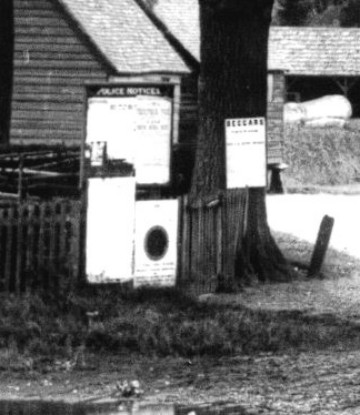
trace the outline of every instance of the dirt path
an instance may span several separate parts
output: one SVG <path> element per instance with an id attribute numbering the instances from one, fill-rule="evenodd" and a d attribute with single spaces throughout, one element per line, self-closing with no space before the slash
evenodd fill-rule
<path id="1" fill-rule="evenodd" d="M 63 400 L 70 402 L 85 401 L 90 402 L 116 400 L 116 385 L 119 380 L 137 378 L 144 388 L 143 403 L 176 403 L 184 405 L 223 402 L 240 405 L 246 408 L 248 414 L 288 414 L 347 415 L 358 414 L 360 410 L 360 351 L 336 351 L 329 353 L 274 355 L 263 355 L 252 357 L 240 356 L 215 360 L 161 359 L 149 360 L 123 361 L 117 360 L 90 374 L 81 372 L 47 374 L 38 379 L 28 375 L 26 380 L 20 376 L 4 383 L 5 379 L 1 375 L 2 391 L 2 398 L 44 399 Z"/>

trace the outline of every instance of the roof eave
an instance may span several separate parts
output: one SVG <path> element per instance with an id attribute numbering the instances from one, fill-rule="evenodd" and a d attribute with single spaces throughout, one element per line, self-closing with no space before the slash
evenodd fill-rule
<path id="1" fill-rule="evenodd" d="M 184 61 L 187 66 L 190 67 L 191 71 L 199 71 L 200 67 L 200 62 L 183 44 L 171 31 L 163 21 L 148 7 L 140 0 L 134 0 L 136 3 L 162 34 L 169 43 L 172 48 L 177 52 Z"/>
<path id="2" fill-rule="evenodd" d="M 160 75 L 177 76 L 181 77 L 182 76 L 191 74 L 192 72 L 190 69 L 186 71 L 175 71 L 159 69 L 160 70 L 139 71 L 116 71 L 116 76 L 133 76 Z"/>

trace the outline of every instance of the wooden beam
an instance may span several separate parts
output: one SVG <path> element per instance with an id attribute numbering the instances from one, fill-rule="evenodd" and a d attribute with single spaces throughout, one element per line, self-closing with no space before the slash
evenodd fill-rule
<path id="1" fill-rule="evenodd" d="M 345 77 L 343 78 L 333 78 L 334 81 L 338 86 L 346 97 L 347 97 L 349 92 L 358 81 L 358 79 L 357 78 L 353 78 L 351 81 L 349 77 Z"/>

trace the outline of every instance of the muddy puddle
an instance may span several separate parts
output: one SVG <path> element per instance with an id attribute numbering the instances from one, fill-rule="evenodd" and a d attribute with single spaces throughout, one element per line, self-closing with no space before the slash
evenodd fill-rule
<path id="1" fill-rule="evenodd" d="M 18 402 L 16 401 L 0 401 L 0 415 L 236 415 L 246 415 L 246 411 L 242 407 L 228 404 L 223 404 L 203 405 L 194 407 L 168 404 L 154 405 L 145 405 L 129 402 L 124 403 L 98 404 L 70 404 L 39 401 Z"/>

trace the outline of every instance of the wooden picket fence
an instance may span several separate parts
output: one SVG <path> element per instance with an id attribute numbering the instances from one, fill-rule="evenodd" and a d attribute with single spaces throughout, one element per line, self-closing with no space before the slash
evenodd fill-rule
<path id="1" fill-rule="evenodd" d="M 179 258 L 180 266 L 178 284 L 181 288 L 196 294 L 211 293 L 217 290 L 220 275 L 233 276 L 237 242 L 243 233 L 242 225 L 245 221 L 243 216 L 247 211 L 247 191 L 229 190 L 217 199 L 205 204 L 200 204 L 195 207 L 191 206 L 187 197 L 182 198 L 181 209 L 181 227 Z"/>
<path id="2" fill-rule="evenodd" d="M 45 289 L 58 287 L 60 283 L 71 280 L 75 281 L 79 274 L 79 267 L 81 216 L 81 206 L 79 201 L 65 200 L 35 202 L 25 201 L 0 205 L 0 291 L 13 292 L 22 292 L 33 287 L 40 287 Z"/>
<path id="3" fill-rule="evenodd" d="M 26 201 L 0 204 L 0 291 L 20 293 L 30 289 L 43 289 L 56 291 L 60 284 L 69 283 L 74 284 L 82 278 L 82 255 L 84 251 L 84 217 L 80 200 Z M 180 211 L 178 276 L 177 285 L 182 289 L 198 294 L 213 292 L 217 289 L 219 275 L 233 276 L 236 244 L 244 230 L 240 228 L 244 221 L 242 215 L 246 212 L 247 196 L 246 192 L 228 191 L 217 199 L 195 207 L 190 205 L 187 197 L 181 198 Z"/>

